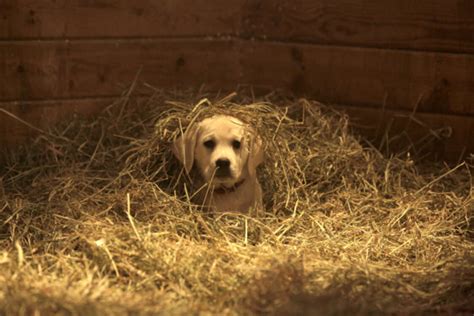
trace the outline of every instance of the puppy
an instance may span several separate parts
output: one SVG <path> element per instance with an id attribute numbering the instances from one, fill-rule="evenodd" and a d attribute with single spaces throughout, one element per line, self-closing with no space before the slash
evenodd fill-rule
<path id="1" fill-rule="evenodd" d="M 256 175 L 256 167 L 263 162 L 263 155 L 262 140 L 251 128 L 235 117 L 224 115 L 215 115 L 200 122 L 191 124 L 183 134 L 175 140 L 172 150 L 175 156 L 183 163 L 186 173 L 190 174 L 193 167 L 197 169 L 201 179 L 200 189 L 195 196 L 194 202 L 210 207 L 220 212 L 229 211 L 246 212 L 252 207 L 260 208 L 262 204 L 262 191 Z"/>

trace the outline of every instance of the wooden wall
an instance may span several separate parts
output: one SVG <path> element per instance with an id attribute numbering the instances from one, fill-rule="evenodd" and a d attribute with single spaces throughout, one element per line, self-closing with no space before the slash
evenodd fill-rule
<path id="1" fill-rule="evenodd" d="M 436 151 L 445 158 L 456 159 L 460 154 L 474 152 L 474 11 L 474 2 L 470 0 L 252 0 L 96 0 L 2 0 L 0 4 L 0 107 L 40 127 L 71 113 L 94 113 L 122 92 L 142 67 L 141 79 L 157 86 L 166 88 L 207 85 L 210 89 L 233 89 L 239 84 L 250 84 L 262 89 L 283 88 L 298 94 L 304 94 L 343 108 L 363 127 L 368 135 L 383 134 L 384 126 L 391 125 L 394 133 L 407 129 L 409 138 L 417 140 L 430 129 L 452 127 L 451 138 L 436 143 Z M 31 134 L 31 130 L 0 112 L 0 144 L 15 144 Z"/>

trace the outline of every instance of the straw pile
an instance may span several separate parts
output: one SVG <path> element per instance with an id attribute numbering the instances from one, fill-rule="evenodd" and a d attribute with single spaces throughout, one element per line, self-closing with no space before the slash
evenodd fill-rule
<path id="1" fill-rule="evenodd" d="M 314 101 L 269 95 L 258 99 L 244 95 L 212 98 L 187 92 L 171 93 L 156 92 L 148 98 L 131 97 L 129 91 L 95 119 L 76 119 L 45 132 L 29 145 L 10 153 L 0 175 L 0 314 L 76 314 L 80 315 L 135 314 L 292 314 L 331 315 L 468 313 L 474 310 L 474 249 L 473 236 L 474 191 L 470 164 L 464 163 L 452 169 L 442 165 L 419 168 L 407 155 L 385 158 L 373 148 L 365 146 L 351 134 L 346 117 Z M 170 152 L 170 142 L 195 117 L 199 119 L 215 113 L 230 113 L 255 126 L 266 143 L 266 161 L 258 172 L 265 194 L 266 213 L 260 214 L 210 213 L 187 201 L 186 182 L 179 164 Z"/>

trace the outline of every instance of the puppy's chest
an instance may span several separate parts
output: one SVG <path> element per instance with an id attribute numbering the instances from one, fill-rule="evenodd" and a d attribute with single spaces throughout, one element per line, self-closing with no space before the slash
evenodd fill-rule
<path id="1" fill-rule="evenodd" d="M 215 207 L 219 211 L 234 211 L 243 212 L 248 210 L 255 202 L 253 194 L 249 194 L 246 192 L 249 188 L 240 188 L 235 191 L 230 193 L 218 194 L 214 193 L 212 195 L 210 204 Z"/>
<path id="2" fill-rule="evenodd" d="M 245 212 L 254 205 L 256 200 L 255 191 L 257 183 L 252 183 L 250 182 L 243 185 L 232 192 L 221 193 L 211 192 L 207 192 L 204 190 L 200 191 L 195 197 L 194 202 L 201 205 L 209 206 L 213 208 L 219 212 L 224 212 L 228 211 L 233 212 Z"/>

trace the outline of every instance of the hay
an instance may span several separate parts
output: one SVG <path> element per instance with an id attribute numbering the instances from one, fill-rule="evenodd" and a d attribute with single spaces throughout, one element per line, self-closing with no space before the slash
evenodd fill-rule
<path id="1" fill-rule="evenodd" d="M 314 315 L 460 313 L 474 310 L 474 263 L 473 230 L 474 193 L 470 165 L 464 163 L 452 169 L 442 165 L 417 166 L 407 155 L 385 158 L 376 150 L 362 144 L 350 131 L 346 117 L 317 102 L 304 99 L 289 99 L 273 94 L 257 99 L 246 94 L 214 97 L 182 91 L 173 93 L 156 91 L 149 98 L 133 97 L 128 91 L 94 120 L 74 120 L 43 133 L 32 143 L 9 154 L 1 170 L 0 223 L 0 314 L 7 314 L 170 314 L 208 313 L 213 314 L 310 314 Z M 255 126 L 266 142 L 266 161 L 259 171 L 267 211 L 263 214 L 213 214 L 189 203 L 188 181 L 168 148 L 172 139 L 194 119 L 200 119 L 215 113 L 230 113 Z"/>

